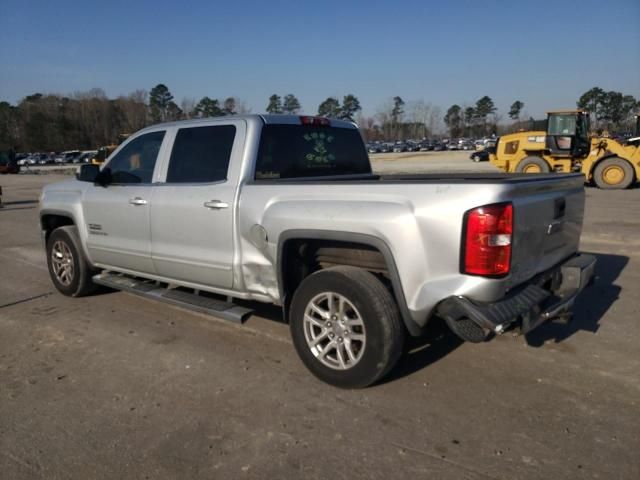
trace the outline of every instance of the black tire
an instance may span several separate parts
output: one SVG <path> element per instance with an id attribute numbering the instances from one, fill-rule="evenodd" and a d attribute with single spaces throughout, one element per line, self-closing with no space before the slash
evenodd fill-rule
<path id="1" fill-rule="evenodd" d="M 625 189 L 631 186 L 635 178 L 633 167 L 626 161 L 617 156 L 608 158 L 599 162 L 594 170 L 593 179 L 598 188 L 610 190 L 617 189 Z"/>
<path id="2" fill-rule="evenodd" d="M 535 156 L 528 156 L 521 160 L 518 164 L 516 168 L 516 172 L 523 173 L 550 173 L 550 166 L 543 158 Z M 532 172 L 527 172 L 527 170 L 532 169 L 536 169 L 536 166 L 540 171 Z"/>
<path id="3" fill-rule="evenodd" d="M 93 283 L 92 278 L 99 271 L 90 267 L 85 257 L 80 244 L 76 226 L 65 226 L 55 229 L 49 236 L 46 247 L 48 268 L 51 279 L 56 289 L 66 296 L 78 297 L 92 293 L 97 289 L 97 285 Z M 58 251 L 61 249 L 69 253 L 69 262 L 71 265 L 70 273 L 61 279 L 54 269 L 54 248 Z"/>
<path id="4" fill-rule="evenodd" d="M 294 294 L 289 315 L 290 329 L 294 345 L 298 354 L 305 365 L 317 378 L 329 384 L 342 388 L 363 388 L 371 385 L 382 378 L 394 367 L 402 352 L 405 334 L 396 302 L 387 288 L 370 272 L 355 267 L 339 266 L 318 271 L 304 279 Z M 364 328 L 366 343 L 362 350 L 360 360 L 348 369 L 336 369 L 325 365 L 313 353 L 305 335 L 304 316 L 308 306 L 313 299 L 326 292 L 337 294 L 347 299 L 355 308 L 360 315 Z"/>

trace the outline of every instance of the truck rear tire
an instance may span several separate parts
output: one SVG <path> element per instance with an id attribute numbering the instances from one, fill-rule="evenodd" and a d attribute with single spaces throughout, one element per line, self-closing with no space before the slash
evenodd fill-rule
<path id="1" fill-rule="evenodd" d="M 97 285 L 93 283 L 92 278 L 98 271 L 91 268 L 84 255 L 80 243 L 76 226 L 65 226 L 55 229 L 49 236 L 46 247 L 48 269 L 53 283 L 57 290 L 65 295 L 75 297 L 83 296 L 92 293 L 97 289 Z"/>
<path id="2" fill-rule="evenodd" d="M 596 185 L 601 189 L 626 189 L 634 182 L 634 172 L 632 166 L 626 161 L 619 157 L 610 157 L 598 163 L 593 174 L 593 179 Z"/>
<path id="3" fill-rule="evenodd" d="M 372 273 L 359 268 L 347 266 L 338 266 L 317 271 L 303 280 L 293 296 L 289 319 L 292 339 L 298 354 L 305 365 L 317 378 L 332 385 L 343 388 L 364 388 L 378 381 L 393 368 L 402 352 L 404 341 L 404 330 L 396 303 L 390 292 Z"/>
<path id="4" fill-rule="evenodd" d="M 549 173 L 550 169 L 549 165 L 543 158 L 535 156 L 528 156 L 519 162 L 516 168 L 516 172 L 523 173 Z"/>

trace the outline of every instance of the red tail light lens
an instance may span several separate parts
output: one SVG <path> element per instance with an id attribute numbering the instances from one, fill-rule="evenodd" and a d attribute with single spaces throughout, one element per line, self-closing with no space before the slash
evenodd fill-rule
<path id="1" fill-rule="evenodd" d="M 484 206 L 468 211 L 465 216 L 465 231 L 463 259 L 463 273 L 484 276 L 506 276 L 510 270 L 512 237 L 513 229 L 513 207 L 511 203 L 503 203 Z"/>

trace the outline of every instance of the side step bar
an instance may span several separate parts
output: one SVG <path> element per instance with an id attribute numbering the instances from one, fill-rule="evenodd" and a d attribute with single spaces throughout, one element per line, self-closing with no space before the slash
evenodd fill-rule
<path id="1" fill-rule="evenodd" d="M 155 281 L 140 279 L 122 274 L 110 272 L 103 272 L 93 277 L 93 282 L 111 288 L 124 291 L 145 297 L 164 302 L 195 311 L 208 314 L 240 324 L 252 313 L 251 309 L 239 306 L 232 303 L 174 288 L 162 288 Z"/>

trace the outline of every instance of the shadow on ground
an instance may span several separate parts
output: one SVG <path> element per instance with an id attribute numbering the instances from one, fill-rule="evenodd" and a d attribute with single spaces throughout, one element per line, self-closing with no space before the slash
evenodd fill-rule
<path id="1" fill-rule="evenodd" d="M 427 367 L 441 359 L 465 343 L 452 333 L 443 320 L 438 317 L 433 317 L 429 323 L 424 335 L 417 337 L 406 336 L 405 352 L 396 366 L 379 384 L 383 384 L 388 383 L 412 374 Z"/>
<path id="2" fill-rule="evenodd" d="M 35 205 L 39 204 L 38 200 L 21 200 L 23 201 L 18 201 L 2 202 L 0 205 L 0 212 L 3 211 L 21 210 L 32 209 L 36 208 Z"/>
<path id="3" fill-rule="evenodd" d="M 542 325 L 525 336 L 528 345 L 538 347 L 550 340 L 561 342 L 580 330 L 594 332 L 598 330 L 601 320 L 611 306 L 618 299 L 622 289 L 615 282 L 630 260 L 625 256 L 593 253 L 597 259 L 595 282 L 580 294 L 574 307 L 574 319 L 569 325 L 550 322 Z M 433 316 L 424 335 L 417 337 L 406 336 L 405 351 L 398 364 L 387 377 L 382 380 L 381 384 L 388 383 L 412 374 L 438 361 L 462 345 L 463 341 L 453 334 L 442 319 Z M 277 323 L 286 323 L 283 317 L 281 308 L 276 306 L 259 302 L 236 300 L 236 304 L 244 306 L 253 310 L 253 314 Z M 115 291 L 102 286 L 97 293 L 106 294 Z M 210 295 L 224 301 L 225 297 Z"/>
<path id="4" fill-rule="evenodd" d="M 15 201 L 3 202 L 3 205 L 7 206 L 20 205 L 30 205 L 37 204 L 40 202 L 37 200 L 22 200 L 18 201 Z"/>
<path id="5" fill-rule="evenodd" d="M 597 259 L 594 283 L 583 291 L 577 298 L 573 309 L 574 315 L 572 321 L 568 324 L 564 324 L 549 322 L 539 327 L 526 335 L 527 344 L 534 347 L 542 346 L 546 341 L 552 340 L 558 343 L 568 338 L 578 331 L 586 331 L 594 333 L 598 331 L 602 319 L 613 303 L 619 298 L 622 288 L 615 283 L 621 273 L 629 262 L 629 257 L 618 255 L 592 253 Z"/>

